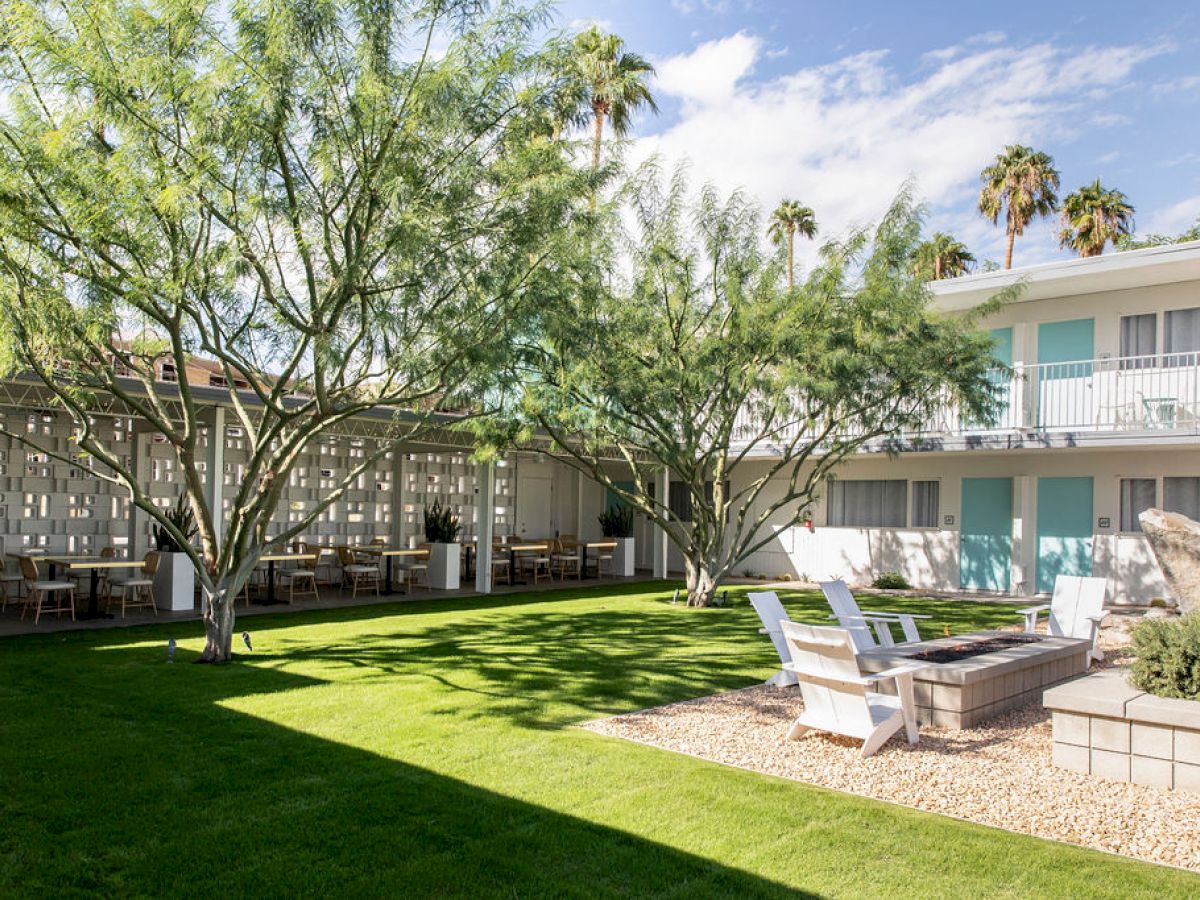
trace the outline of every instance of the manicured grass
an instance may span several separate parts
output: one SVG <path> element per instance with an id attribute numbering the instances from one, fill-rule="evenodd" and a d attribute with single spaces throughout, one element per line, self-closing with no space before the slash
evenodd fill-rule
<path id="1" fill-rule="evenodd" d="M 671 606 L 663 585 L 633 585 L 478 600 L 458 600 L 247 619 L 255 652 L 222 669 L 188 665 L 200 646 L 198 626 L 182 625 L 24 637 L 0 641 L 0 853 L 0 893 L 200 894 L 674 896 L 811 894 L 825 896 L 1196 896 L 1200 880 L 1187 874 L 984 828 L 632 745 L 570 727 L 588 719 L 759 682 L 775 668 L 772 651 L 738 589 L 733 607 L 704 611 Z M 930 634 L 1015 621 L 1011 607 L 889 599 L 888 606 L 934 613 Z M 811 595 L 786 600 L 795 617 L 823 621 L 827 608 Z M 181 640 L 175 665 L 165 663 L 168 636 Z"/>

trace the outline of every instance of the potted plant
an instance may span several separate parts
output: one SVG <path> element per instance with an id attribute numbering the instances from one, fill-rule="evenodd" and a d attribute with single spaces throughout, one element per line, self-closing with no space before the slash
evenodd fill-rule
<path id="1" fill-rule="evenodd" d="M 170 532 L 165 527 L 155 524 L 152 529 L 155 548 L 159 554 L 158 568 L 154 576 L 154 595 L 157 608 L 168 610 L 190 610 L 194 609 L 195 573 L 193 563 Z M 174 506 L 166 511 L 166 517 L 189 542 L 194 538 L 197 528 L 191 507 L 185 496 L 181 495 Z"/>
<path id="2" fill-rule="evenodd" d="M 629 577 L 634 576 L 635 546 L 633 535 L 633 512 L 631 508 L 613 505 L 598 517 L 603 538 L 616 541 L 616 546 L 613 552 L 613 571 L 616 576 Z"/>
<path id="3" fill-rule="evenodd" d="M 458 516 L 450 509 L 441 505 L 439 500 L 424 509 L 424 532 L 426 541 L 430 544 L 430 556 L 428 562 L 428 580 L 430 588 L 454 590 L 460 587 L 460 558 L 461 546 L 459 542 L 462 526 Z"/>

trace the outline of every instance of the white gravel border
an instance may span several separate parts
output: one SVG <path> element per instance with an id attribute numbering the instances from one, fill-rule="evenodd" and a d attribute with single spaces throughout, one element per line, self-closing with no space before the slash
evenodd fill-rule
<path id="1" fill-rule="evenodd" d="M 973 729 L 957 730 L 922 727 L 918 746 L 910 748 L 899 734 L 869 759 L 859 757 L 860 742 L 831 735 L 810 733 L 796 741 L 785 741 L 786 731 L 803 706 L 797 689 L 757 686 L 585 723 L 587 730 L 732 766 L 1012 831 L 1200 872 L 1200 794 L 1109 781 L 1052 767 L 1050 715 L 1037 702 L 1005 714 Z M 1107 644 L 1120 646 L 1125 636 L 1114 634 Z"/>

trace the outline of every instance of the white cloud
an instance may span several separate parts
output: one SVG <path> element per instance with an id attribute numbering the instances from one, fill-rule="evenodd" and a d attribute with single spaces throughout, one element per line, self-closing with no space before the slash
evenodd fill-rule
<path id="1" fill-rule="evenodd" d="M 1143 234 L 1175 234 L 1186 230 L 1200 218 L 1200 195 L 1196 195 L 1164 208 L 1155 211 L 1147 217 L 1145 226 L 1139 222 L 1138 233 Z"/>
<path id="2" fill-rule="evenodd" d="M 1036 144 L 1069 132 L 1069 123 L 1105 115 L 1079 90 L 1084 86 L 1104 93 L 1119 88 L 1140 62 L 1165 50 L 1158 45 L 1099 47 L 1070 50 L 1046 43 L 1014 48 L 996 33 L 969 43 L 911 77 L 890 67 L 886 51 L 859 53 L 822 67 L 803 68 L 764 82 L 746 78 L 764 51 L 760 39 L 741 32 L 659 62 L 658 93 L 681 100 L 681 117 L 660 133 L 638 140 L 634 153 L 639 158 L 659 153 L 667 162 L 690 157 L 697 182 L 712 182 L 726 190 L 744 186 L 768 210 L 784 196 L 798 198 L 815 209 L 825 237 L 838 234 L 848 226 L 875 220 L 906 177 L 916 176 L 921 194 L 931 202 L 934 215 L 959 211 L 943 224 L 969 241 L 979 255 L 998 259 L 1002 252 L 1002 232 L 972 213 L 979 172 L 1004 145 L 1018 142 Z M 1046 243 L 1039 227 L 1018 242 L 1018 260 L 1033 263 L 1033 243 Z M 1051 238 L 1044 252 L 1052 253 L 1057 244 Z"/>

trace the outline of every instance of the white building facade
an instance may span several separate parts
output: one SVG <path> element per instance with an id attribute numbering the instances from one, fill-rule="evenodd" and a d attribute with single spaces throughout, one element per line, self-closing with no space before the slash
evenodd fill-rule
<path id="1" fill-rule="evenodd" d="M 951 314 L 972 309 L 1015 282 L 1025 285 L 1021 296 L 985 321 L 996 340 L 998 359 L 1012 370 L 1000 381 L 1004 407 L 994 423 L 970 423 L 950 408 L 920 432 L 891 442 L 898 454 L 890 456 L 883 446 L 869 448 L 845 464 L 812 511 L 813 527 L 780 527 L 775 540 L 745 563 L 745 573 L 869 582 L 884 572 L 900 572 L 916 587 L 1032 595 L 1051 590 L 1056 574 L 1091 574 L 1109 579 L 1109 603 L 1143 604 L 1170 593 L 1138 524 L 1137 514 L 1153 505 L 1200 519 L 1200 241 L 1003 272 L 983 273 L 933 284 L 936 307 Z"/>

